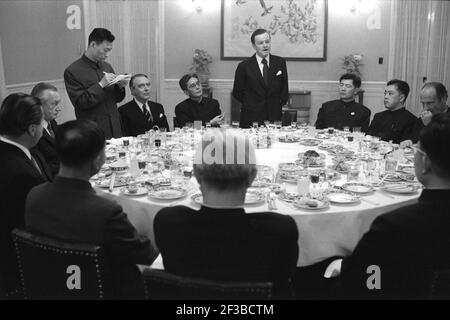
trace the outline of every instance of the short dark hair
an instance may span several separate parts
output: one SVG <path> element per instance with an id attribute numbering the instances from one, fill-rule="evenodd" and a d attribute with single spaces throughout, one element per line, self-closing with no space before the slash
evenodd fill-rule
<path id="1" fill-rule="evenodd" d="M 88 45 L 90 45 L 93 40 L 96 44 L 100 44 L 104 41 L 113 42 L 115 39 L 114 35 L 108 30 L 104 28 L 95 28 L 90 34 L 88 38 Z"/>
<path id="2" fill-rule="evenodd" d="M 442 100 L 448 98 L 448 93 L 446 88 L 442 83 L 438 82 L 428 82 L 423 85 L 422 89 L 427 88 L 434 88 L 436 92 L 436 95 L 439 100 Z"/>
<path id="3" fill-rule="evenodd" d="M 402 80 L 397 79 L 393 79 L 387 82 L 387 86 L 394 85 L 399 92 L 405 96 L 405 98 L 403 102 L 405 102 L 409 94 L 410 90 L 408 83 Z"/>
<path id="4" fill-rule="evenodd" d="M 56 87 L 53 85 L 49 83 L 44 82 L 40 82 L 34 86 L 30 94 L 30 95 L 40 99 L 43 92 L 47 90 L 53 91 L 57 92 L 58 91 Z"/>
<path id="5" fill-rule="evenodd" d="M 269 32 L 265 29 L 259 28 L 261 29 L 257 29 L 252 33 L 251 38 L 251 43 L 254 44 L 255 44 L 255 37 L 262 34 L 267 33 L 268 33 L 270 37 L 270 35 Z"/>
<path id="6" fill-rule="evenodd" d="M 343 80 L 352 80 L 353 85 L 357 88 L 360 88 L 361 86 L 361 78 L 355 74 L 350 73 L 346 73 L 340 77 L 339 82 L 340 82 Z"/>
<path id="7" fill-rule="evenodd" d="M 144 77 L 148 79 L 149 79 L 147 75 L 140 73 L 138 74 L 136 74 L 132 76 L 129 82 L 129 86 L 131 90 L 133 86 L 134 79 L 138 77 Z"/>
<path id="8" fill-rule="evenodd" d="M 40 100 L 37 98 L 24 93 L 14 93 L 7 96 L 3 101 L 0 110 L 0 134 L 9 135 L 13 137 L 18 137 L 27 132 L 29 126 L 33 124 L 38 126 L 42 121 L 43 117 L 43 113 Z"/>
<path id="9" fill-rule="evenodd" d="M 421 148 L 428 156 L 433 164 L 440 173 L 450 179 L 450 113 L 446 113 L 441 113 L 433 115 L 431 122 L 421 130 L 419 139 Z"/>
<path id="10" fill-rule="evenodd" d="M 194 73 L 188 73 L 190 74 L 185 74 L 179 81 L 180 88 L 184 91 L 187 90 L 187 82 L 192 78 L 197 78 L 195 79 L 199 80 L 198 75 Z"/>
<path id="11" fill-rule="evenodd" d="M 105 134 L 95 122 L 88 120 L 72 120 L 59 125 L 55 137 L 55 147 L 60 158 L 61 164 L 74 168 L 78 168 L 93 160 L 105 146 Z"/>

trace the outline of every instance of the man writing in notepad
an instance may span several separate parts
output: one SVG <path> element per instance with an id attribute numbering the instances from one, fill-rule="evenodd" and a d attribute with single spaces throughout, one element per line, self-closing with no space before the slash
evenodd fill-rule
<path id="1" fill-rule="evenodd" d="M 118 138 L 122 136 L 122 127 L 120 117 L 116 103 L 122 101 L 125 97 L 125 89 L 130 77 L 123 75 L 116 75 L 112 66 L 105 61 L 112 49 L 112 44 L 115 38 L 109 30 L 101 28 L 95 28 L 88 37 L 88 47 L 82 57 L 75 61 L 65 70 L 64 75 L 65 85 L 70 99 L 74 107 L 77 119 L 84 119 L 93 120 L 104 132 L 107 139 L 114 137 Z"/>

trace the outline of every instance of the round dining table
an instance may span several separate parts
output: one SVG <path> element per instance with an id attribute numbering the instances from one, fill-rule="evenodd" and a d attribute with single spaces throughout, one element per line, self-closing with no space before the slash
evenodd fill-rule
<path id="1" fill-rule="evenodd" d="M 313 264 L 333 256 L 346 256 L 350 254 L 365 232 L 367 232 L 373 220 L 378 216 L 403 206 L 415 203 L 420 194 L 421 189 L 410 193 L 388 193 L 380 188 L 375 187 L 373 191 L 359 195 L 359 201 L 349 204 L 331 202 L 326 208 L 320 209 L 297 208 L 293 203 L 284 201 L 277 197 L 270 207 L 271 211 L 291 216 L 295 220 L 299 233 L 298 243 L 299 255 L 297 266 L 301 267 Z M 198 185 L 193 176 L 187 196 L 174 200 L 158 200 L 151 198 L 146 194 L 136 196 L 124 194 L 122 188 L 113 188 L 109 193 L 107 188 L 102 188 L 92 183 L 98 194 L 104 197 L 114 200 L 122 206 L 130 221 L 140 234 L 146 235 L 151 241 L 152 245 L 156 247 L 153 226 L 153 220 L 158 211 L 163 207 L 181 205 L 199 210 L 200 206 L 194 199 L 193 195 L 199 193 Z M 301 144 L 301 138 L 308 136 L 305 129 L 304 134 L 297 132 L 297 139 L 293 141 L 279 138 L 285 136 L 278 134 L 273 135 L 268 147 L 256 149 L 256 161 L 258 165 L 267 166 L 273 168 L 275 182 L 280 183 L 280 187 L 287 192 L 297 192 L 297 187 L 296 181 L 279 181 L 280 177 L 276 174 L 280 163 L 293 163 L 298 159 L 300 154 L 310 150 L 326 154 L 324 166 L 329 167 L 332 163 L 332 156 L 315 146 Z M 253 204 L 245 205 L 245 211 L 249 214 L 256 212 L 269 211 L 269 207 L 267 201 L 261 201 Z M 341 137 L 326 136 L 322 143 L 332 143 L 346 145 L 346 141 Z M 342 174 L 338 180 L 333 183 L 334 187 L 340 187 L 348 181 L 346 175 Z M 121 140 L 115 139 L 114 144 L 121 145 Z M 357 150 L 357 141 L 350 143 Z M 194 150 L 190 150 L 190 156 Z"/>

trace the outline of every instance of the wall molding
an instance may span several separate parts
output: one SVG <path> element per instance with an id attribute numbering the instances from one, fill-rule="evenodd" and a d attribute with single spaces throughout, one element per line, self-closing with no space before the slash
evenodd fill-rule
<path id="1" fill-rule="evenodd" d="M 32 89 L 36 84 L 40 82 L 44 82 L 49 83 L 55 86 L 60 94 L 61 100 L 62 109 L 58 116 L 59 117 L 55 120 L 59 123 L 63 123 L 67 121 L 75 119 L 75 115 L 74 108 L 68 96 L 65 86 L 64 79 L 55 79 L 51 80 L 46 80 L 26 83 L 7 85 L 6 90 L 7 95 L 20 92 L 30 94 Z"/>
<path id="2" fill-rule="evenodd" d="M 331 100 L 338 99 L 338 87 L 339 81 L 318 81 L 296 80 L 289 80 L 289 89 L 291 92 L 296 91 L 301 91 L 306 90 L 311 91 L 310 123 L 315 123 L 317 113 L 322 103 Z M 364 91 L 364 105 L 371 109 L 373 118 L 374 114 L 384 110 L 383 100 L 384 90 L 386 82 L 376 81 L 368 81 L 361 84 Z M 181 90 L 178 83 L 179 79 L 165 79 L 162 89 L 163 93 L 161 101 L 169 118 L 174 116 L 174 109 L 177 104 L 187 98 Z M 210 79 L 210 85 L 213 89 L 213 97 L 219 101 L 222 111 L 225 112 L 225 121 L 229 121 L 231 114 L 230 105 L 231 107 L 231 93 L 234 81 L 230 79 Z"/>

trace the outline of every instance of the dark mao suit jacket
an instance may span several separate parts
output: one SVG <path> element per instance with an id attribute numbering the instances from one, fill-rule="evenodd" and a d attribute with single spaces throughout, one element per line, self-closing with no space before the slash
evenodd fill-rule
<path id="1" fill-rule="evenodd" d="M 251 57 L 241 62 L 236 69 L 233 90 L 233 96 L 242 104 L 240 116 L 240 127 L 250 127 L 253 121 L 261 124 L 266 120 L 272 121 L 281 120 L 282 116 L 282 106 L 285 105 L 288 99 L 288 77 L 285 59 L 278 56 L 270 55 L 269 62 L 269 76 L 268 85 L 265 84 L 263 77 L 259 68 L 255 54 Z"/>
<path id="2" fill-rule="evenodd" d="M 124 136 L 136 136 L 144 133 L 150 130 L 156 125 L 160 128 L 165 128 L 169 131 L 169 127 L 163 106 L 161 104 L 150 101 L 147 102 L 147 104 L 150 108 L 153 120 L 152 122 L 148 122 L 145 117 L 143 113 L 137 104 L 134 99 L 119 108 L 119 112 L 121 116 L 124 134 Z"/>

